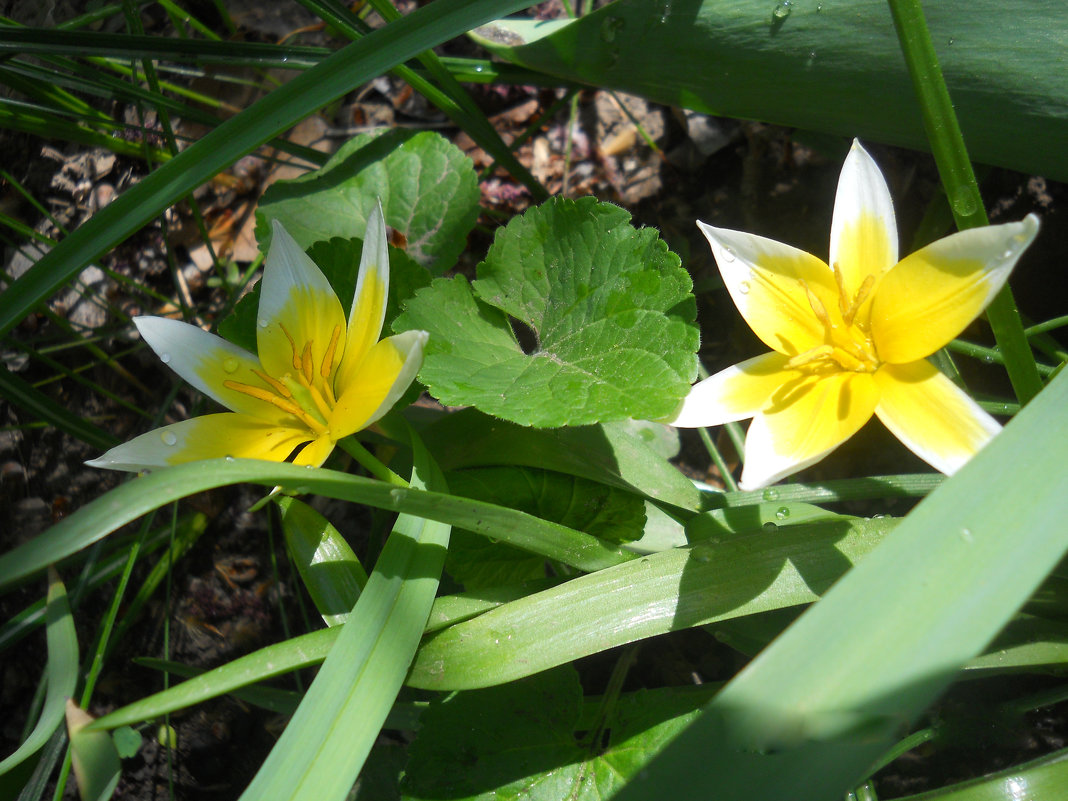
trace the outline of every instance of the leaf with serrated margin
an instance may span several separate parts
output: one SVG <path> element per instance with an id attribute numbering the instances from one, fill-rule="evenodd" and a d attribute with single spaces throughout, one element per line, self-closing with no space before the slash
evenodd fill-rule
<path id="1" fill-rule="evenodd" d="M 555 427 L 635 418 L 657 420 L 673 413 L 695 377 L 698 338 L 690 277 L 653 229 L 633 229 L 628 212 L 590 197 L 575 201 L 557 198 L 512 220 L 497 236 L 472 286 L 462 278 L 438 280 L 416 294 L 393 326 L 398 331 L 415 328 L 431 332 L 420 378 L 443 404 L 475 406 L 485 412 L 524 425 Z"/>

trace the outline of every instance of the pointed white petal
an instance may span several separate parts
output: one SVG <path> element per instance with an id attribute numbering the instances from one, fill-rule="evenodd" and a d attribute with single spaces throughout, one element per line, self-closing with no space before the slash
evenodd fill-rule
<path id="1" fill-rule="evenodd" d="M 192 325 L 168 318 L 141 316 L 133 319 L 141 336 L 167 366 L 188 383 L 232 411 L 248 414 L 278 424 L 287 419 L 285 414 L 269 404 L 245 394 L 226 387 L 225 382 L 234 382 L 259 387 L 267 387 L 252 371 L 261 369 L 259 360 L 243 349 L 217 336 Z"/>
<path id="2" fill-rule="evenodd" d="M 875 414 L 897 438 L 918 456 L 946 475 L 952 474 L 1001 430 L 1001 426 L 966 394 L 927 361 L 922 360 L 908 364 L 885 365 L 874 375 L 880 391 L 880 401 Z"/>
<path id="3" fill-rule="evenodd" d="M 941 239 L 908 256 L 886 274 L 877 289 L 871 308 L 871 332 L 880 358 L 886 362 L 907 363 L 923 359 L 948 343 L 985 309 L 1005 283 L 1017 261 L 1036 236 L 1039 228 L 1038 217 L 1030 213 L 1022 222 L 970 229 Z"/>
<path id="4" fill-rule="evenodd" d="M 739 231 L 717 228 L 698 222 L 699 227 L 709 241 L 726 287 L 740 313 L 759 338 L 775 351 L 791 357 L 824 343 L 825 329 L 814 311 L 806 289 L 811 290 L 832 318 L 839 319 L 837 287 L 829 267 L 811 254 L 773 240 Z"/>
<path id="5" fill-rule="evenodd" d="M 870 374 L 844 372 L 812 379 L 781 393 L 766 410 L 755 416 L 747 434 L 745 448 L 745 464 L 740 485 L 745 490 L 758 489 L 818 462 L 854 434 L 870 419 L 879 399 L 877 389 Z"/>
<path id="6" fill-rule="evenodd" d="M 839 266 L 847 296 L 853 298 L 868 274 L 877 277 L 898 262 L 898 238 L 895 215 L 889 191 L 882 173 L 871 157 L 855 139 L 840 174 L 833 215 L 830 242 L 830 264 Z"/>
<path id="7" fill-rule="evenodd" d="M 268 374 L 276 378 L 297 371 L 305 347 L 311 342 L 311 359 L 314 374 L 319 375 L 322 362 L 327 354 L 336 330 L 338 339 L 329 368 L 337 365 L 343 357 L 345 322 L 342 306 L 326 277 L 278 221 L 273 220 L 272 237 L 261 282 L 257 321 L 257 348 L 260 361 Z"/>
<path id="8" fill-rule="evenodd" d="M 691 389 L 674 419 L 667 421 L 671 425 L 684 428 L 714 426 L 752 417 L 765 407 L 776 391 L 796 377 L 796 371 L 785 372 L 782 368 L 789 358 L 774 352 L 753 358 L 727 368 L 695 384 Z"/>
<path id="9" fill-rule="evenodd" d="M 220 413 L 195 418 L 159 428 L 139 436 L 108 451 L 98 458 L 85 463 L 90 466 L 110 469 L 133 471 L 151 470 L 184 463 L 227 456 L 285 461 L 297 446 L 309 440 L 309 432 L 277 426 L 249 416 L 231 413 Z"/>
<path id="10" fill-rule="evenodd" d="M 375 344 L 354 374 L 350 385 L 343 390 L 329 422 L 331 435 L 336 440 L 367 427 L 387 413 L 409 387 L 422 364 L 423 350 L 429 335 L 426 331 L 412 330 L 382 340 Z"/>

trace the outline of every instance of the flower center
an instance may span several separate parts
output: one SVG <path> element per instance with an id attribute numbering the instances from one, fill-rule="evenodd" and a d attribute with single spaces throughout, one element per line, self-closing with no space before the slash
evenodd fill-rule
<path id="1" fill-rule="evenodd" d="M 329 431 L 328 421 L 331 413 L 337 402 L 333 389 L 333 380 L 336 370 L 335 357 L 341 333 L 341 326 L 337 324 L 332 331 L 330 340 L 321 359 L 316 360 L 314 353 L 314 340 L 309 340 L 300 347 L 285 327 L 280 328 L 290 344 L 292 370 L 278 377 L 274 377 L 261 370 L 252 371 L 268 386 L 259 387 L 231 380 L 224 381 L 225 387 L 263 401 L 293 416 L 319 437 Z"/>
<path id="2" fill-rule="evenodd" d="M 824 327 L 825 343 L 792 357 L 785 366 L 814 373 L 831 372 L 875 372 L 880 364 L 870 332 L 870 327 L 866 320 L 858 320 L 857 315 L 864 303 L 870 297 L 875 281 L 874 275 L 868 275 L 852 297 L 848 296 L 839 266 L 836 262 L 832 267 L 838 290 L 838 314 L 834 318 L 804 280 L 800 281 L 813 313 Z"/>

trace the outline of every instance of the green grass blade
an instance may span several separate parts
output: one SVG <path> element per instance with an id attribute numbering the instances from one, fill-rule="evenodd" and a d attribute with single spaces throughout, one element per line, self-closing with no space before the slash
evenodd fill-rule
<path id="1" fill-rule="evenodd" d="M 1064 520 L 1068 517 L 1068 374 L 1061 374 L 984 449 L 912 511 L 887 539 L 723 689 L 703 715 L 618 796 L 623 801 L 669 797 L 680 799 L 825 799 L 840 796 L 860 779 L 877 758 L 995 636 L 1065 554 Z"/>
<path id="2" fill-rule="evenodd" d="M 310 469 L 286 463 L 216 459 L 173 467 L 131 480 L 76 511 L 34 539 L 0 556 L 0 591 L 41 570 L 49 564 L 94 543 L 128 522 L 171 501 L 208 489 L 246 481 L 270 487 L 280 485 L 301 494 L 316 494 L 449 523 L 544 555 L 589 572 L 633 559 L 633 555 L 590 535 L 506 507 L 415 488 L 404 489 L 380 481 L 325 469 Z"/>
<path id="3" fill-rule="evenodd" d="M 240 798 L 245 799 L 285 799 L 315 801 L 341 801 L 347 796 L 396 698 L 420 639 L 432 605 L 449 542 L 450 526 L 404 514 L 400 515 L 360 598 L 301 704 L 255 778 Z M 443 476 L 413 432 L 414 467 L 411 484 L 446 491 Z"/>
<path id="4" fill-rule="evenodd" d="M 225 167 L 337 97 L 415 55 L 500 14 L 506 14 L 529 5 L 531 0 L 439 0 L 353 43 L 275 91 L 245 111 L 227 121 L 99 211 L 5 290 L 0 307 L 0 337 L 6 335 L 22 318 L 91 261 Z"/>
<path id="5" fill-rule="evenodd" d="M 48 655 L 46 670 L 48 681 L 47 692 L 40 716 L 31 733 L 16 751 L 0 762 L 0 775 L 8 772 L 42 748 L 63 721 L 66 700 L 74 694 L 77 684 L 79 672 L 78 642 L 65 588 L 58 574 L 50 570 L 46 612 L 47 619 L 46 632 Z"/>
<path id="6" fill-rule="evenodd" d="M 899 798 L 895 801 L 1020 801 L 1024 799 L 1058 799 L 1068 797 L 1068 749 L 1063 749 L 1044 757 L 969 781 L 947 786 L 937 790 Z"/>
<path id="7" fill-rule="evenodd" d="M 306 504 L 294 498 L 284 497 L 277 500 L 281 512 L 282 524 L 291 560 L 296 567 L 318 611 L 329 627 L 346 621 L 368 579 L 364 568 L 340 532 L 323 516 Z"/>
<path id="8" fill-rule="evenodd" d="M 117 439 L 78 415 L 71 412 L 9 371 L 5 366 L 0 371 L 0 395 L 14 405 L 26 410 L 35 417 L 95 447 L 105 450 L 117 444 Z"/>
<path id="9" fill-rule="evenodd" d="M 976 179 L 972 169 L 964 139 L 919 0 L 888 0 L 901 47 L 921 110 L 925 129 L 957 226 L 962 230 L 989 224 Z M 1025 404 L 1041 391 L 1043 385 L 1010 289 L 1006 284 L 987 309 L 987 316 L 1005 360 L 1006 367 L 1016 395 L 1021 404 Z"/>
<path id="10" fill-rule="evenodd" d="M 427 639 L 414 661 L 408 683 L 417 687 L 436 690 L 469 689 L 503 683 L 619 645 L 676 630 L 814 601 L 858 559 L 875 548 L 897 521 L 841 518 L 830 522 L 795 526 L 654 554 L 629 563 L 575 579 L 492 610 L 476 618 L 444 630 Z"/>

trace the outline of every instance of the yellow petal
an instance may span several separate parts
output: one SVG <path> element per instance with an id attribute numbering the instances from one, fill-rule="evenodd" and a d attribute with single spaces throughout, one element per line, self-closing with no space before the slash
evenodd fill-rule
<path id="1" fill-rule="evenodd" d="M 841 171 L 836 197 L 832 222 L 829 253 L 831 266 L 837 264 L 842 276 L 845 293 L 849 299 L 853 299 L 868 275 L 878 277 L 898 262 L 898 246 L 895 214 L 887 185 L 877 164 L 855 139 Z M 863 310 L 857 319 L 864 319 Z"/>
<path id="2" fill-rule="evenodd" d="M 874 375 L 880 394 L 876 414 L 893 434 L 918 456 L 943 473 L 952 474 L 999 431 L 1001 426 L 969 397 L 927 361 L 922 360 L 907 364 L 885 364 Z"/>
<path id="3" fill-rule="evenodd" d="M 341 304 L 325 276 L 278 222 L 274 221 L 272 238 L 261 283 L 257 322 L 257 346 L 259 359 L 268 374 L 275 378 L 300 372 L 305 347 L 310 343 L 310 360 L 313 377 L 319 377 L 325 360 L 329 353 L 333 354 L 327 372 L 341 361 L 344 348 L 345 320 Z M 332 351 L 330 345 L 336 333 L 339 338 Z"/>
<path id="4" fill-rule="evenodd" d="M 685 399 L 676 417 L 668 423 L 678 427 L 696 427 L 713 426 L 752 417 L 765 407 L 777 390 L 797 379 L 798 372 L 782 370 L 789 357 L 773 352 L 747 360 L 727 368 L 694 385 Z"/>
<path id="5" fill-rule="evenodd" d="M 343 389 L 329 422 L 331 434 L 335 440 L 360 430 L 381 417 L 409 386 L 421 363 L 423 345 L 426 340 L 426 332 L 414 331 L 379 341 L 373 346 L 352 376 L 350 384 Z"/>
<path id="6" fill-rule="evenodd" d="M 908 363 L 925 358 L 955 337 L 982 312 L 1004 284 L 1012 268 L 1026 247 L 1032 242 L 1038 231 L 1038 217 L 1029 215 L 1021 222 L 967 230 L 939 240 L 907 257 L 885 275 L 876 290 L 871 309 L 871 332 L 879 358 L 886 363 Z"/>
<path id="7" fill-rule="evenodd" d="M 90 466 L 129 471 L 150 470 L 200 460 L 228 456 L 280 461 L 287 460 L 298 446 L 314 438 L 309 431 L 272 425 L 254 417 L 232 413 L 221 413 L 198 417 L 160 428 L 137 437 L 110 450 L 97 459 L 86 463 Z"/>
<path id="8" fill-rule="evenodd" d="M 772 404 L 754 418 L 747 434 L 741 488 L 748 490 L 761 488 L 817 462 L 855 433 L 870 419 L 878 401 L 878 393 L 871 374 L 864 373 L 840 372 L 808 380 L 778 394 Z"/>
<path id="9" fill-rule="evenodd" d="M 773 240 L 742 232 L 717 228 L 698 222 L 700 228 L 710 243 L 725 285 L 740 313 L 759 338 L 772 349 L 789 357 L 825 343 L 826 328 L 815 312 L 806 287 L 814 294 L 833 322 L 840 322 L 837 286 L 832 273 L 825 263 L 808 253 Z"/>
<path id="10" fill-rule="evenodd" d="M 369 214 L 363 246 L 359 274 L 348 321 L 345 359 L 340 368 L 336 383 L 339 392 L 350 383 L 352 374 L 372 346 L 378 341 L 382 328 L 388 295 L 389 277 L 388 251 L 383 214 L 380 201 Z"/>

